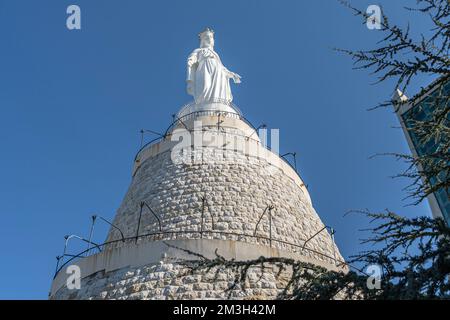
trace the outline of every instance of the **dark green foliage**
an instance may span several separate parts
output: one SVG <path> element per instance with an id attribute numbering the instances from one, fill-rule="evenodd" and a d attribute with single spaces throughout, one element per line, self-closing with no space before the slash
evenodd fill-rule
<path id="1" fill-rule="evenodd" d="M 209 259 L 202 255 L 183 249 L 177 248 L 197 257 L 194 259 L 180 262 L 193 273 L 198 272 L 206 273 L 211 272 L 216 275 L 230 269 L 234 275 L 234 283 L 227 289 L 230 293 L 235 289 L 245 289 L 249 269 L 257 267 L 263 272 L 276 270 L 276 274 L 279 281 L 284 270 L 289 275 L 284 281 L 284 288 L 277 298 L 282 299 L 306 299 L 310 300 L 349 299 L 433 299 L 450 298 L 450 230 L 441 219 L 434 219 L 423 217 L 412 219 L 403 218 L 390 212 L 384 213 L 372 213 L 364 211 L 363 214 L 372 219 L 374 226 L 367 230 L 374 236 L 362 242 L 374 246 L 382 244 L 379 249 L 375 249 L 363 252 L 353 257 L 346 263 L 349 268 L 349 272 L 334 272 L 316 265 L 282 257 L 262 257 L 249 261 L 228 260 L 217 253 L 215 259 Z M 383 271 L 380 289 L 371 288 L 367 286 L 368 276 L 364 271 L 368 265 L 380 265 Z"/>

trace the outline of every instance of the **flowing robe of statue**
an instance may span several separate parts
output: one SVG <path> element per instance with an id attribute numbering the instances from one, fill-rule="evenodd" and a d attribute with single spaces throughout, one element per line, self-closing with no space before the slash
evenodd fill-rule
<path id="1" fill-rule="evenodd" d="M 218 54 L 212 48 L 200 48 L 193 51 L 188 58 L 187 64 L 188 66 L 187 76 L 188 86 L 188 93 L 194 96 L 195 102 L 198 104 L 206 102 L 224 102 L 228 103 L 232 101 L 233 97 L 231 92 L 229 80 L 233 77 L 234 73 L 230 72 L 222 63 Z"/>

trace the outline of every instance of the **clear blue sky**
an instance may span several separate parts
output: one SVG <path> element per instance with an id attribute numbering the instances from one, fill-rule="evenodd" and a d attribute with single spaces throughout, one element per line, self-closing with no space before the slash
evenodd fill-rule
<path id="1" fill-rule="evenodd" d="M 325 224 L 335 227 L 337 243 L 345 257 L 359 250 L 357 229 L 366 227 L 366 220 L 356 216 L 343 216 L 349 209 L 394 210 L 407 216 L 430 213 L 427 204 L 405 208 L 405 181 L 390 179 L 405 166 L 391 158 L 368 159 L 371 155 L 381 152 L 409 152 L 402 131 L 391 127 L 398 126 L 396 116 L 389 110 L 366 111 L 371 106 L 391 96 L 392 84 L 371 85 L 374 79 L 366 72 L 352 70 L 351 59 L 333 51 L 333 47 L 356 49 L 369 48 L 382 37 L 378 31 L 371 31 L 335 0 L 319 1 L 237 0 L 229 1 L 59 0 L 0 0 L 0 262 L 0 298 L 29 298 L 46 299 L 55 266 L 55 256 L 62 253 L 64 234 L 76 233 L 87 236 L 91 214 L 96 213 L 112 219 L 130 183 L 133 159 L 139 146 L 139 129 L 144 128 L 163 132 L 171 120 L 171 115 L 191 99 L 185 92 L 185 58 L 198 44 L 197 33 L 207 25 L 216 30 L 216 48 L 226 66 L 243 76 L 243 84 L 233 87 L 234 101 L 255 125 L 265 122 L 272 128 L 280 128 L 281 152 L 297 151 L 299 171 L 308 185 L 315 207 Z M 401 8 L 416 1 L 380 1 L 391 20 L 404 24 L 410 19 L 412 31 L 421 31 L 427 24 Z M 82 31 L 69 31 L 66 27 L 66 7 L 71 4 L 80 5 L 82 12 Z M 94 240 L 103 242 L 107 227 L 98 227 Z M 354 1 L 362 9 L 374 1 Z M 421 79 L 415 86 L 426 85 L 429 79 Z"/>

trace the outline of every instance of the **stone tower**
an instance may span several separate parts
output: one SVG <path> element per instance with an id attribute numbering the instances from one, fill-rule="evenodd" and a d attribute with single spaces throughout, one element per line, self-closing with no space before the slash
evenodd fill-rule
<path id="1" fill-rule="evenodd" d="M 55 275 L 50 294 L 51 299 L 187 299 L 226 298 L 229 293 L 224 292 L 233 280 L 233 274 L 225 269 L 213 281 L 208 273 L 188 274 L 179 262 L 183 259 L 196 259 L 182 248 L 211 258 L 217 252 L 224 257 L 245 260 L 266 256 L 285 256 L 323 266 L 331 270 L 337 270 L 343 259 L 331 236 L 315 211 L 306 187 L 296 170 L 277 154 L 266 147 L 265 135 L 258 136 L 258 132 L 244 117 L 241 111 L 231 103 L 231 98 L 216 96 L 204 98 L 192 94 L 198 91 L 199 71 L 202 61 L 196 61 L 187 65 L 198 69 L 188 71 L 189 77 L 198 72 L 189 89 L 196 101 L 181 108 L 172 124 L 162 138 L 147 144 L 136 154 L 131 184 L 118 211 L 101 252 L 69 262 Z M 266 270 L 261 276 L 256 269 L 250 272 L 247 287 L 233 289 L 229 297 L 241 299 L 275 298 L 282 288 L 282 281 L 272 272 Z M 71 264 L 79 265 L 81 272 L 81 288 L 77 290 L 67 289 L 66 282 L 67 275 L 64 269 Z M 235 80 L 240 80 L 239 76 L 226 70 Z"/>

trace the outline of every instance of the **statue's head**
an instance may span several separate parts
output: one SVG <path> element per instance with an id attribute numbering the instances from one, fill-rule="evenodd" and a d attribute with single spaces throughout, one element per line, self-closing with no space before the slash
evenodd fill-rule
<path id="1" fill-rule="evenodd" d="M 206 29 L 199 33 L 200 43 L 200 47 L 204 48 L 205 47 L 209 47 L 213 48 L 214 46 L 214 31 L 211 29 L 207 27 Z"/>

